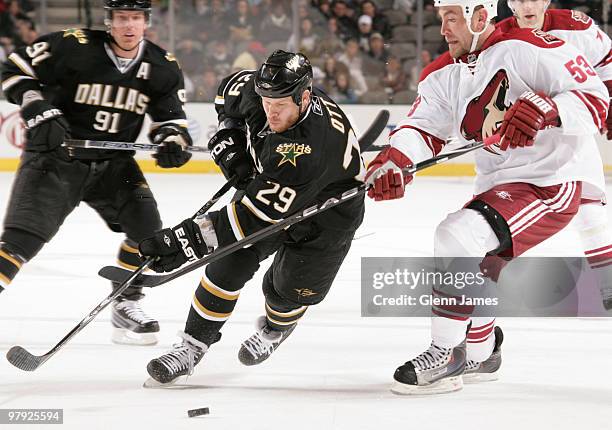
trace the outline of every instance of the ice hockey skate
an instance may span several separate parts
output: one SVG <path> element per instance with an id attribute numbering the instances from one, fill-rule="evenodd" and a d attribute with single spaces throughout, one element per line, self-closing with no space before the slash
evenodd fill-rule
<path id="1" fill-rule="evenodd" d="M 238 356 L 241 363 L 247 366 L 257 365 L 269 358 L 272 353 L 277 349 L 294 330 L 297 324 L 293 324 L 289 329 L 285 331 L 275 330 L 267 324 L 266 316 L 260 316 L 256 322 L 256 333 L 243 342 L 239 351 Z"/>
<path id="2" fill-rule="evenodd" d="M 158 321 L 148 315 L 142 310 L 140 300 L 131 300 L 127 297 L 120 296 L 111 304 L 111 323 L 113 327 L 112 341 L 117 344 L 136 345 L 152 345 L 156 344 L 158 340 L 156 335 L 159 331 L 159 325 Z"/>
<path id="3" fill-rule="evenodd" d="M 174 386 L 183 381 L 193 374 L 195 366 L 199 363 L 209 347 L 205 343 L 201 342 L 181 331 L 176 334 L 181 338 L 181 342 L 173 345 L 172 349 L 161 356 L 150 361 L 147 366 L 147 371 L 151 377 L 143 383 L 143 388 L 161 388 Z M 216 340 L 220 339 L 220 334 Z"/>
<path id="4" fill-rule="evenodd" d="M 498 379 L 498 371 L 501 366 L 502 361 L 501 356 L 501 345 L 503 342 L 503 332 L 500 327 L 496 326 L 494 330 L 495 343 L 493 351 L 490 357 L 486 360 L 482 362 L 467 360 L 463 377 L 463 382 L 467 384 L 481 382 L 494 381 Z"/>
<path id="5" fill-rule="evenodd" d="M 423 353 L 396 369 L 394 376 L 394 382 L 390 390 L 396 394 L 418 395 L 446 393 L 459 390 L 463 387 L 461 375 L 464 371 L 466 360 L 466 346 L 465 341 L 453 348 L 443 348 L 436 345 L 432 342 L 429 348 Z"/>

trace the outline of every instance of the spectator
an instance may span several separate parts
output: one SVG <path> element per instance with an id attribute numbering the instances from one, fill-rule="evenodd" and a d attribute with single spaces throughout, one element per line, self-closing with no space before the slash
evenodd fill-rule
<path id="1" fill-rule="evenodd" d="M 381 83 L 387 93 L 391 96 L 396 93 L 407 89 L 407 77 L 405 72 L 399 59 L 394 56 L 390 56 L 386 65 L 384 74 L 381 80 Z"/>
<path id="2" fill-rule="evenodd" d="M 373 59 L 381 62 L 386 63 L 389 57 L 389 52 L 385 45 L 383 36 L 379 33 L 374 33 L 370 36 L 369 45 L 369 51 L 368 55 Z"/>
<path id="3" fill-rule="evenodd" d="M 320 2 L 319 0 L 317 7 L 319 11 L 320 11 L 322 15 L 329 19 L 330 18 L 332 17 L 332 12 L 330 2 L 329 0 L 321 0 Z"/>
<path id="4" fill-rule="evenodd" d="M 403 12 L 407 15 L 411 15 L 413 13 L 415 5 L 415 1 L 413 0 L 394 0 L 393 7 L 393 9 L 402 11 Z"/>
<path id="5" fill-rule="evenodd" d="M 19 5 L 18 0 L 12 0 L 7 3 L 6 10 L 0 14 L 0 44 L 4 47 L 7 52 L 13 51 L 15 47 L 22 46 L 24 43 L 19 36 L 16 28 L 17 20 L 21 18 L 28 18 L 23 13 Z"/>
<path id="6" fill-rule="evenodd" d="M 201 75 L 196 78 L 194 83 L 195 85 L 195 89 L 194 100 L 201 102 L 213 102 L 217 93 L 217 87 L 219 86 L 219 82 L 216 75 L 214 70 L 210 68 L 205 68 Z"/>
<path id="7" fill-rule="evenodd" d="M 287 49 L 294 52 L 297 51 L 301 52 L 310 58 L 315 57 L 318 49 L 317 43 L 318 45 L 319 36 L 313 30 L 313 26 L 312 21 L 308 18 L 304 18 L 300 24 L 300 46 L 298 47 L 295 39 L 295 35 L 292 35 L 288 42 Z"/>
<path id="8" fill-rule="evenodd" d="M 236 15 L 229 20 L 230 40 L 237 42 L 249 41 L 256 37 L 255 34 L 255 22 L 250 10 L 249 5 L 247 0 L 239 0 L 236 4 Z"/>
<path id="9" fill-rule="evenodd" d="M 290 37 L 292 30 L 292 19 L 288 16 L 283 0 L 274 0 L 267 15 L 262 22 L 260 34 L 260 38 L 263 43 L 267 43 L 277 41 L 285 41 Z"/>
<path id="10" fill-rule="evenodd" d="M 362 14 L 367 15 L 371 17 L 373 21 L 372 27 L 374 32 L 381 33 L 386 40 L 389 40 L 391 37 L 391 27 L 387 17 L 379 13 L 378 12 L 376 6 L 372 0 L 366 0 L 361 4 Z"/>
<path id="11" fill-rule="evenodd" d="M 231 69 L 233 60 L 226 41 L 221 39 L 215 42 L 213 46 L 213 50 L 211 54 L 206 61 L 206 64 L 210 66 L 215 72 L 219 76 L 226 76 L 230 74 Z"/>
<path id="12" fill-rule="evenodd" d="M 328 21 L 327 33 L 325 37 L 320 41 L 318 52 L 319 56 L 326 54 L 330 55 L 334 55 L 344 49 L 344 44 L 339 32 L 336 18 L 331 17 Z"/>
<path id="13" fill-rule="evenodd" d="M 411 72 L 409 89 L 416 91 L 419 83 L 421 71 L 428 65 L 432 62 L 432 57 L 431 53 L 427 50 L 423 50 L 421 53 L 421 67 L 422 68 L 418 69 L 416 64 L 411 67 Z"/>
<path id="14" fill-rule="evenodd" d="M 338 73 L 342 72 L 349 73 L 348 69 L 345 64 L 338 62 L 332 55 L 327 55 L 324 60 L 323 75 L 323 79 L 319 82 L 318 86 L 322 88 L 327 92 L 332 91 L 336 81 L 336 77 Z"/>
<path id="15" fill-rule="evenodd" d="M 207 30 L 211 40 L 227 39 L 227 30 L 228 24 L 225 9 L 222 0 L 212 0 L 210 8 L 204 18 L 203 22 L 196 22 L 195 25 L 205 27 Z"/>
<path id="16" fill-rule="evenodd" d="M 370 49 L 369 44 L 369 40 L 372 33 L 372 18 L 367 15 L 361 15 L 358 21 L 359 37 L 359 45 L 362 50 L 367 53 Z"/>
<path id="17" fill-rule="evenodd" d="M 350 83 L 350 76 L 348 72 L 341 71 L 336 74 L 334 84 L 329 94 L 333 100 L 340 104 L 350 104 L 357 103 L 358 98 L 355 92 L 351 87 Z"/>
<path id="18" fill-rule="evenodd" d="M 356 23 L 351 17 L 349 13 L 349 9 L 345 0 L 338 0 L 334 2 L 332 10 L 333 17 L 335 17 L 337 22 L 339 35 L 340 35 L 343 41 L 345 41 L 349 39 L 358 37 L 358 31 Z"/>
<path id="19" fill-rule="evenodd" d="M 38 32 L 36 30 L 35 23 L 31 19 L 22 17 L 17 20 L 16 29 L 17 33 L 22 41 L 27 45 L 31 45 L 39 36 Z"/>
<path id="20" fill-rule="evenodd" d="M 239 54 L 233 62 L 231 72 L 241 71 L 239 70 L 257 69 L 259 63 L 264 59 L 266 52 L 265 47 L 258 41 L 251 41 L 246 50 Z"/>
<path id="21" fill-rule="evenodd" d="M 351 39 L 347 41 L 345 51 L 338 57 L 338 61 L 343 63 L 348 67 L 351 78 L 352 86 L 357 96 L 360 96 L 367 91 L 367 86 L 364 75 L 363 75 L 362 60 L 361 54 L 359 50 L 359 45 L 357 39 Z"/>
<path id="22" fill-rule="evenodd" d="M 197 42 L 190 39 L 186 39 L 179 42 L 176 47 L 176 55 L 179 60 L 184 73 L 191 77 L 197 75 L 200 71 L 204 58 L 202 46 Z"/>

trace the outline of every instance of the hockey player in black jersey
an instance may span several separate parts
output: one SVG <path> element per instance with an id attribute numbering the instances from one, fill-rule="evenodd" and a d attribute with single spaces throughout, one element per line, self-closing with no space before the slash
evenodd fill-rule
<path id="1" fill-rule="evenodd" d="M 301 54 L 275 51 L 258 70 L 237 72 L 222 81 L 215 101 L 219 122 L 219 132 L 208 142 L 212 155 L 226 177 L 238 176 L 245 195 L 217 211 L 194 220 L 188 219 L 171 229 L 166 229 L 141 242 L 139 249 L 144 256 L 159 258 L 152 266 L 156 271 L 171 271 L 193 258 L 200 258 L 218 246 L 227 245 L 317 202 L 322 202 L 362 183 L 364 168 L 357 139 L 345 114 L 327 95 L 312 86 L 312 68 L 307 58 Z M 167 353 L 151 361 L 147 369 L 152 378 L 148 383 L 171 383 L 180 376 L 190 374 L 213 342 L 220 340 L 220 330 L 233 311 L 241 289 L 253 276 L 264 259 L 275 253 L 274 260 L 264 277 L 265 315 L 257 320 L 255 334 L 243 342 L 237 357 L 244 365 L 253 365 L 262 362 L 290 335 L 309 306 L 317 304 L 324 299 L 350 247 L 355 231 L 363 220 L 364 207 L 363 198 L 355 198 L 298 224 L 289 229 L 208 265 L 194 295 L 181 342 Z"/>
<path id="2" fill-rule="evenodd" d="M 66 217 L 81 201 L 95 209 L 113 231 L 125 233 L 126 237 L 119 250 L 118 263 L 131 269 L 141 263 L 136 244 L 162 226 L 154 197 L 131 152 L 66 148 L 61 145 L 68 138 L 133 142 L 140 133 L 145 114 L 149 115 L 153 122 L 149 138 L 160 146 L 154 156 L 159 166 L 168 168 L 181 166 L 189 160 L 191 154 L 184 150 L 191 142 L 183 109 L 184 98 L 183 77 L 175 57 L 143 38 L 152 11 L 149 0 L 105 0 L 107 32 L 72 29 L 43 36 L 30 46 L 17 49 L 2 66 L 2 88 L 10 102 L 21 105 L 21 114 L 26 126 L 26 142 L 20 165 L 15 178 L 0 240 L 0 291 L 6 288 L 24 263 L 32 259 L 56 233 Z M 114 302 L 112 308 L 113 340 L 120 343 L 155 344 L 159 323 L 144 313 L 138 301 L 144 296 L 139 288 L 130 288 Z"/>

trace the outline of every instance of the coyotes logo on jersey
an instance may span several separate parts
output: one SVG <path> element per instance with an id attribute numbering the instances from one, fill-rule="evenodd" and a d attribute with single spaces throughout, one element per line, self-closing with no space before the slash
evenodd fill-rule
<path id="1" fill-rule="evenodd" d="M 581 22 L 585 24 L 589 24 L 591 22 L 591 18 L 583 12 L 575 10 L 571 10 L 571 17 L 576 21 Z"/>
<path id="2" fill-rule="evenodd" d="M 496 130 L 500 127 L 506 111 L 510 108 L 511 104 L 507 105 L 505 103 L 506 94 L 509 87 L 509 80 L 506 71 L 502 69 L 496 72 L 481 94 L 470 101 L 467 106 L 465 114 L 461 123 L 460 131 L 463 137 L 469 141 L 481 141 L 494 134 Z"/>

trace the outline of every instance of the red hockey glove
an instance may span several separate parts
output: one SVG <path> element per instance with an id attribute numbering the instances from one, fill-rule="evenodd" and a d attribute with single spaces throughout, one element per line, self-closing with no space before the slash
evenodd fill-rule
<path id="1" fill-rule="evenodd" d="M 411 182 L 414 176 L 410 175 L 403 176 L 402 169 L 413 165 L 412 161 L 400 151 L 392 147 L 388 147 L 381 151 L 369 165 L 365 178 L 366 185 L 369 186 L 368 196 L 378 201 L 395 199 L 403 197 L 405 185 Z"/>
<path id="2" fill-rule="evenodd" d="M 560 126 L 559 114 L 555 102 L 549 97 L 541 93 L 536 94 L 530 91 L 526 91 L 521 95 L 506 113 L 499 131 L 501 137 L 500 144 L 500 149 L 505 151 L 509 148 L 532 146 L 535 138 L 539 130 L 549 127 Z"/>
<path id="3" fill-rule="evenodd" d="M 608 140 L 612 140 L 612 108 L 608 110 L 608 115 L 606 120 L 607 134 L 607 138 Z M 607 87 L 610 98 L 612 99 L 612 80 L 608 80 L 610 81 L 604 81 L 604 83 Z"/>

